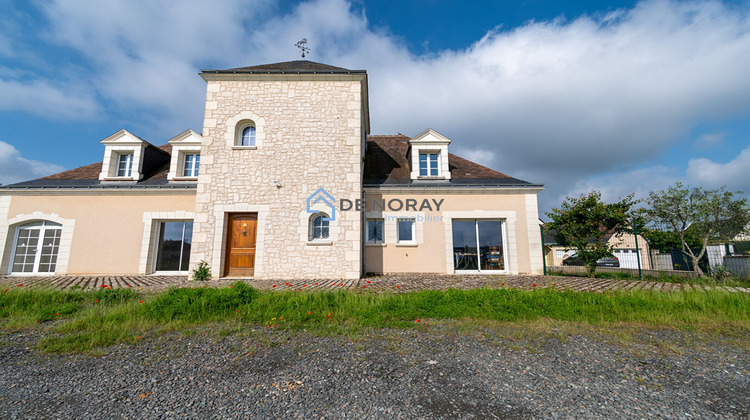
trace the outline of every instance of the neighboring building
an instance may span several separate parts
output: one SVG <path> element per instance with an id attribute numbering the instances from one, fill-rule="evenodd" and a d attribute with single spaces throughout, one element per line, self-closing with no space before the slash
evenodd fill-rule
<path id="1" fill-rule="evenodd" d="M 357 278 L 366 273 L 428 272 L 433 273 L 541 273 L 542 255 L 536 196 L 543 186 L 516 179 L 448 153 L 451 140 L 430 129 L 412 138 L 405 136 L 370 136 L 367 75 L 364 70 L 350 70 L 307 61 L 292 62 L 200 73 L 207 85 L 204 127 L 201 135 L 188 129 L 158 148 L 123 129 L 101 141 L 105 151 L 101 162 L 27 182 L 0 187 L 0 274 L 127 274 L 186 273 L 205 260 L 216 276 L 289 279 L 309 278 Z"/>
<path id="2" fill-rule="evenodd" d="M 641 251 L 641 269 L 651 269 L 650 247 L 644 237 L 639 234 L 637 248 L 635 235 L 631 233 L 624 233 L 617 235 L 610 233 L 605 236 L 605 242 L 613 246 L 613 255 L 618 258 L 621 268 L 627 268 L 638 269 L 638 255 L 637 250 Z M 547 266 L 562 266 L 564 259 L 576 253 L 576 249 L 567 249 L 557 244 L 552 235 L 545 231 L 545 256 Z"/>

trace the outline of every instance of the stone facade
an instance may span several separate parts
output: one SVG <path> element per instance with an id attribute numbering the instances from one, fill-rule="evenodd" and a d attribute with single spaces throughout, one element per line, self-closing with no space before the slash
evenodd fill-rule
<path id="1" fill-rule="evenodd" d="M 191 267 L 205 259 L 211 266 L 217 276 L 224 268 L 227 215 L 232 212 L 258 212 L 255 277 L 281 279 L 304 278 L 359 278 L 362 270 L 361 212 L 336 212 L 336 220 L 331 222 L 331 241 L 325 244 L 310 244 L 300 232 L 307 232 L 306 199 L 320 187 L 335 197 L 358 198 L 362 195 L 363 150 L 368 129 L 366 125 L 366 76 L 362 74 L 342 75 L 259 75 L 205 74 L 207 90 L 200 173 L 197 185 Z M 251 119 L 257 127 L 255 147 L 236 147 L 237 127 Z"/>

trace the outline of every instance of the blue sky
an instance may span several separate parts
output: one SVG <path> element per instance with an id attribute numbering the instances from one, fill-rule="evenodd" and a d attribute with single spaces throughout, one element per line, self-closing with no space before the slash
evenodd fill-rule
<path id="1" fill-rule="evenodd" d="M 452 152 L 525 180 L 547 185 L 539 200 L 542 211 L 558 204 L 564 197 L 598 189 L 609 201 L 633 192 L 642 197 L 651 189 L 665 188 L 677 180 L 710 188 L 722 186 L 750 192 L 750 4 L 746 2 L 596 1 L 412 1 L 313 0 L 304 2 L 260 0 L 184 1 L 25 1 L 9 0 L 0 5 L 0 183 L 18 182 L 101 160 L 101 139 L 123 128 L 159 145 L 188 128 L 201 132 L 205 84 L 196 73 L 201 69 L 234 67 L 297 59 L 296 41 L 306 36 L 312 49 L 309 60 L 369 71 L 372 134 L 402 133 L 413 136 L 430 127 L 453 139 Z"/>

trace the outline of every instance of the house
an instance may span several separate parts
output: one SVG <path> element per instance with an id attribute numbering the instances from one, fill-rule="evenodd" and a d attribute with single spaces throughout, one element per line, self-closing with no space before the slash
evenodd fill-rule
<path id="1" fill-rule="evenodd" d="M 632 233 L 627 232 L 616 235 L 611 233 L 606 234 L 604 238 L 606 243 L 612 246 L 612 252 L 614 256 L 618 258 L 621 268 L 638 269 L 638 251 L 640 251 L 640 261 L 642 269 L 652 269 L 650 248 L 645 238 L 641 234 L 637 235 L 637 247 L 636 244 L 636 236 Z M 545 230 L 544 234 L 545 254 L 545 261 L 548 266 L 562 266 L 565 258 L 575 254 L 575 249 L 567 249 L 556 242 L 552 234 Z"/>
<path id="2" fill-rule="evenodd" d="M 538 224 L 537 195 L 544 187 L 514 178 L 449 153 L 452 140 L 429 128 L 412 138 L 404 135 L 370 136 L 367 73 L 308 61 L 294 61 L 259 66 L 200 72 L 207 84 L 203 132 L 185 131 L 158 147 L 123 129 L 100 141 L 104 148 L 102 161 L 31 181 L 0 187 L 0 274 L 24 275 L 55 274 L 187 274 L 204 260 L 216 276 L 291 279 L 313 278 L 352 279 L 367 273 L 538 273 L 542 271 L 542 250 Z"/>

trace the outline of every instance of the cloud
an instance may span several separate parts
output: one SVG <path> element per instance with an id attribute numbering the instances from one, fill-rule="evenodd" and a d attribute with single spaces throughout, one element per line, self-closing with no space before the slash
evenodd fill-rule
<path id="1" fill-rule="evenodd" d="M 171 135 L 187 127 L 201 127 L 204 83 L 194 74 L 199 67 L 233 67 L 297 59 L 293 43 L 306 36 L 312 49 L 311 60 L 368 71 L 373 132 L 380 135 L 399 131 L 413 136 L 430 126 L 455 141 L 451 147 L 469 157 L 479 157 L 490 167 L 528 181 L 547 184 L 548 190 L 540 195 L 540 208 L 550 207 L 560 195 L 611 180 L 607 174 L 635 173 L 677 142 L 697 124 L 746 117 L 750 111 L 750 22 L 747 5 L 728 5 L 713 1 L 648 1 L 606 15 L 528 23 L 510 30 L 493 30 L 467 48 L 420 55 L 412 54 L 401 40 L 384 28 L 372 28 L 364 11 L 343 0 L 311 0 L 282 11 L 274 2 L 229 0 L 219 7 L 197 0 L 174 2 L 108 0 L 99 2 L 53 0 L 42 7 L 51 25 L 46 38 L 76 51 L 92 63 L 91 79 L 100 96 L 138 117 L 148 138 L 158 134 Z M 620 183 L 636 190 L 639 185 Z"/>
<path id="2" fill-rule="evenodd" d="M 687 173 L 687 179 L 694 184 L 704 186 L 708 188 L 715 188 L 725 185 L 731 190 L 737 190 L 750 192 L 750 145 L 744 149 L 732 160 L 726 163 L 718 163 L 705 158 L 691 159 L 688 164 Z"/>
<path id="3" fill-rule="evenodd" d="M 22 157 L 20 152 L 11 145 L 0 140 L 0 184 L 10 184 L 49 175 L 64 170 L 62 166 L 56 164 L 26 159 Z"/>
<path id="4" fill-rule="evenodd" d="M 89 119 L 97 113 L 98 105 L 94 97 L 86 93 L 85 89 L 77 85 L 69 86 L 56 86 L 46 80 L 37 80 L 25 81 L 0 79 L 0 110 L 23 111 L 46 118 L 84 120 Z M 0 66 L 0 75 L 6 73 Z"/>
<path id="5" fill-rule="evenodd" d="M 701 148 L 711 148 L 719 145 L 723 143 L 725 137 L 725 133 L 709 133 L 701 135 L 695 142 L 696 147 Z"/>

